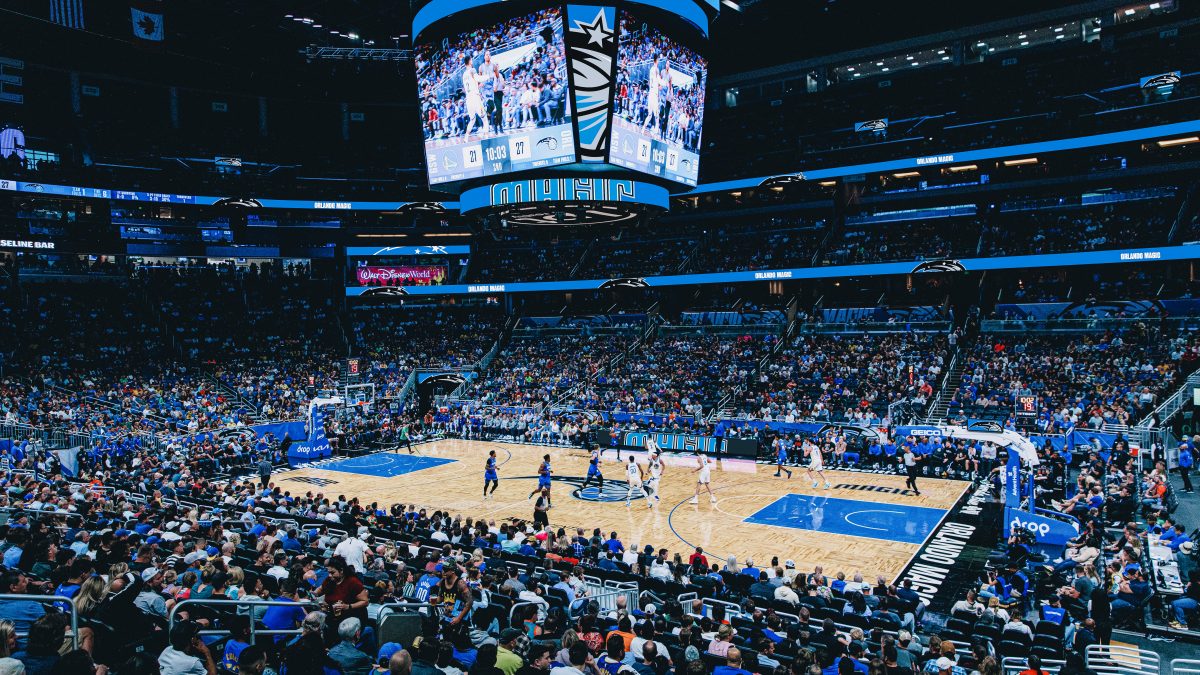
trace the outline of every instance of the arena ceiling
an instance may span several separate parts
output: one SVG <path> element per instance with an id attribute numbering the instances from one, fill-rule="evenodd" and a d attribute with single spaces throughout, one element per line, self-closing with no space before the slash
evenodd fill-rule
<path id="1" fill-rule="evenodd" d="M 404 50 L 412 46 L 408 35 L 412 14 L 425 0 L 184 0 L 169 2 L 106 3 L 95 0 L 8 0 L 0 8 L 6 24 L 6 52 L 27 51 L 26 58 L 64 67 L 127 71 L 131 76 L 150 78 L 211 77 L 217 81 L 250 86 L 318 90 L 357 87 L 361 98 L 396 96 L 396 92 L 377 92 L 362 86 L 362 78 L 409 76 L 411 67 L 399 60 L 313 59 L 313 47 L 359 47 Z M 725 74 L 863 47 L 1063 7 L 1094 7 L 1097 3 L 1055 3 L 1021 0 L 993 3 L 930 0 L 914 4 L 878 0 L 723 0 L 721 17 L 714 24 L 710 63 L 715 74 Z M 131 35 L 130 4 L 159 11 L 165 16 L 166 40 L 151 46 Z M 86 30 L 69 32 L 49 21 L 48 5 L 62 1 L 78 3 L 85 10 Z M 350 81 L 339 84 L 330 72 Z M 59 45 L 52 55 L 44 45 Z M 154 59 L 145 58 L 148 49 L 154 53 Z"/>

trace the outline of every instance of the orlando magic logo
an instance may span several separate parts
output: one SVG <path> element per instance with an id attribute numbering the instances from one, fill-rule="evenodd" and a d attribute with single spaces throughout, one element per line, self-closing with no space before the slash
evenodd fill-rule
<path id="1" fill-rule="evenodd" d="M 338 481 L 332 479 L 304 476 L 282 478 L 282 480 L 303 483 L 320 487 L 324 487 L 329 485 L 336 484 Z"/>
<path id="2" fill-rule="evenodd" d="M 585 162 L 602 162 L 606 160 L 611 133 L 610 116 L 613 86 L 616 45 L 615 34 L 615 8 L 579 5 L 567 5 L 567 21 L 570 27 L 564 35 L 571 68 L 571 80 L 578 120 L 580 155 Z"/>
<path id="3" fill-rule="evenodd" d="M 566 476 L 552 476 L 552 483 L 565 484 L 571 486 L 571 496 L 576 499 L 584 501 L 601 502 L 624 502 L 629 491 L 627 483 L 623 480 L 605 480 L 602 491 L 594 480 L 584 489 L 585 478 Z M 639 490 L 635 489 L 630 497 L 630 501 L 644 499 L 644 494 Z M 524 476 L 519 479 L 537 480 L 537 476 Z"/>

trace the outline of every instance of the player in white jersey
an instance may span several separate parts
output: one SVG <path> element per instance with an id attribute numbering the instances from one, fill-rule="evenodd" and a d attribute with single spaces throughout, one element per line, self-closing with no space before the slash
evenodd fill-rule
<path id="1" fill-rule="evenodd" d="M 485 134 L 490 133 L 490 125 L 488 121 L 481 94 L 480 80 L 481 76 L 479 72 L 470 62 L 470 57 L 465 57 L 466 61 L 462 77 L 462 82 L 468 121 L 465 137 L 469 137 L 474 129 L 477 117 Z"/>
<path id="2" fill-rule="evenodd" d="M 717 503 L 717 500 L 711 489 L 711 469 L 713 462 L 705 453 L 698 453 L 698 466 L 694 471 L 698 473 L 694 496 L 690 501 L 691 504 L 697 504 L 699 495 L 702 489 L 706 489 L 709 494 L 711 503 Z"/>
<path id="3" fill-rule="evenodd" d="M 646 495 L 648 504 L 648 508 L 652 508 L 659 503 L 660 499 L 659 490 L 659 485 L 663 472 L 664 466 L 658 453 L 650 455 L 647 469 L 648 477 L 645 483 L 643 490 Z"/>
<path id="4" fill-rule="evenodd" d="M 806 470 L 808 478 L 813 480 L 813 487 L 818 488 L 820 483 L 813 476 L 814 472 L 819 475 L 824 482 L 824 487 L 827 489 L 831 488 L 831 484 L 823 472 L 823 461 L 820 446 L 805 440 L 805 450 L 809 457 L 809 464 Z"/>
<path id="5" fill-rule="evenodd" d="M 650 64 L 648 75 L 647 92 L 647 114 L 644 129 L 658 129 L 660 110 L 662 103 L 661 99 L 662 89 L 661 74 L 657 60 Z"/>
<path id="6" fill-rule="evenodd" d="M 644 446 L 647 452 L 649 458 L 656 456 L 660 453 L 660 449 L 653 434 L 647 436 Z"/>
<path id="7" fill-rule="evenodd" d="M 642 487 L 643 471 L 640 465 L 637 464 L 635 457 L 631 455 L 628 459 L 626 466 L 627 481 L 628 487 L 626 504 L 627 502 L 627 507 L 631 506 L 631 497 L 635 490 L 643 491 Z"/>

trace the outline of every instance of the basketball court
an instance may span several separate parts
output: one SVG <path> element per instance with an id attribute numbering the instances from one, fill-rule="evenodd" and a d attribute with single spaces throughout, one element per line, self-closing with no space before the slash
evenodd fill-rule
<path id="1" fill-rule="evenodd" d="M 551 522 L 554 527 L 600 529 L 606 534 L 615 530 L 627 547 L 652 544 L 686 556 L 699 545 L 713 562 L 734 554 L 740 563 L 750 556 L 760 568 L 773 557 L 796 560 L 802 570 L 821 563 L 827 572 L 861 573 L 870 581 L 878 574 L 894 580 L 971 485 L 963 481 L 921 479 L 919 497 L 904 488 L 905 476 L 826 470 L 832 489 L 814 488 L 802 468 L 791 467 L 793 478 L 775 478 L 774 467 L 738 459 L 721 459 L 712 470 L 712 486 L 718 501 L 714 504 L 702 493 L 699 505 L 690 504 L 697 474 L 695 457 L 665 452 L 660 504 L 651 509 L 639 491 L 627 508 L 623 465 L 612 450 L 604 452 L 602 469 L 606 480 L 603 492 L 593 485 L 580 491 L 587 472 L 587 457 L 580 449 L 466 440 L 442 440 L 415 446 L 417 453 L 379 453 L 351 458 L 337 458 L 276 475 L 272 480 L 291 493 L 320 492 L 331 498 L 341 495 L 387 506 L 399 502 L 490 520 L 532 519 L 533 501 L 527 497 L 536 486 L 542 455 L 550 453 L 553 472 Z M 497 451 L 500 485 L 493 498 L 482 500 L 483 468 L 489 449 Z M 644 453 L 635 453 L 645 467 Z"/>

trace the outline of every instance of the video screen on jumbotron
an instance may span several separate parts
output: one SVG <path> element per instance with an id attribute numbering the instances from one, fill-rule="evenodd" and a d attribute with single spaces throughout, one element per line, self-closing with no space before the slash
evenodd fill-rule
<path id="1" fill-rule="evenodd" d="M 627 12 L 621 12 L 617 78 L 612 139 L 609 159 L 611 163 L 691 185 L 696 185 L 699 171 L 699 151 L 703 122 L 707 61 L 694 51 L 674 41 L 659 29 Z"/>
<path id="2" fill-rule="evenodd" d="M 576 154 L 568 98 L 568 86 L 561 9 L 553 8 L 514 18 L 445 39 L 417 45 L 415 54 L 429 181 L 433 185 L 573 162 Z"/>

